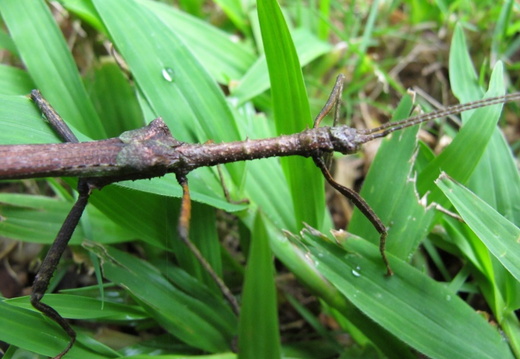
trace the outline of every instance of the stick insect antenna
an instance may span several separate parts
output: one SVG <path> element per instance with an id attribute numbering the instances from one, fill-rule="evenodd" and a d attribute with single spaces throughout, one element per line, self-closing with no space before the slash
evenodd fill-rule
<path id="1" fill-rule="evenodd" d="M 358 133 L 362 135 L 368 135 L 364 142 L 367 142 L 374 139 L 384 137 L 393 132 L 438 118 L 443 117 L 470 110 L 497 104 L 502 104 L 520 100 L 520 92 L 483 99 L 476 101 L 453 106 L 432 112 L 411 117 L 402 121 L 392 122 L 386 124 L 375 128 L 363 130 L 358 130 Z"/>

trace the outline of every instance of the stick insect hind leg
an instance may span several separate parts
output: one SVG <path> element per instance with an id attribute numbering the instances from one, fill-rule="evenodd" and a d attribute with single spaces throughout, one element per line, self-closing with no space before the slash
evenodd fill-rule
<path id="1" fill-rule="evenodd" d="M 178 234 L 179 238 L 188 248 L 217 285 L 225 298 L 229 303 L 235 314 L 239 315 L 240 308 L 236 299 L 224 282 L 215 271 L 211 265 L 202 254 L 198 248 L 189 238 L 189 230 L 191 215 L 191 199 L 186 174 L 177 174 L 176 176 L 178 183 L 182 186 L 183 195 L 181 201 L 181 207 L 178 224 Z"/>
<path id="2" fill-rule="evenodd" d="M 70 340 L 66 348 L 53 359 L 60 359 L 71 349 L 75 342 L 76 338 L 76 333 L 70 325 L 55 309 L 41 301 L 46 293 L 50 281 L 77 225 L 87 204 L 91 192 L 96 186 L 90 183 L 88 179 L 84 178 L 79 178 L 77 190 L 79 194 L 78 198 L 67 216 L 54 241 L 42 263 L 33 283 L 32 291 L 30 299 L 32 306 L 61 326 L 70 338 Z M 77 138 L 66 124 L 56 112 L 43 98 L 39 92 L 35 90 L 31 93 L 31 97 L 57 133 L 66 142 L 79 142 Z"/>
<path id="3" fill-rule="evenodd" d="M 365 216 L 369 220 L 380 235 L 380 239 L 379 250 L 387 271 L 388 276 L 394 275 L 386 255 L 386 245 L 387 229 L 375 212 L 371 208 L 367 202 L 356 192 L 336 182 L 328 170 L 332 156 L 330 153 L 323 155 L 316 155 L 312 157 L 316 165 L 321 171 L 328 183 L 339 192 L 353 203 Z M 337 78 L 333 89 L 325 105 L 315 119 L 313 128 L 318 127 L 324 117 L 333 109 L 334 126 L 336 126 L 339 117 L 341 97 L 343 89 L 343 85 L 345 78 L 341 73 Z"/>

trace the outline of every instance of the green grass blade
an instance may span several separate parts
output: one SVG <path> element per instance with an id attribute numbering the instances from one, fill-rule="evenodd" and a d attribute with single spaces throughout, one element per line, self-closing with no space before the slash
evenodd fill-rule
<path id="1" fill-rule="evenodd" d="M 0 95 L 25 95 L 29 94 L 31 90 L 35 88 L 35 86 L 31 79 L 26 72 L 18 68 L 13 67 L 0 64 Z"/>
<path id="2" fill-rule="evenodd" d="M 7 0 L 0 2 L 0 11 L 21 57 L 33 81 L 64 119 L 72 124 L 83 133 L 95 139 L 107 138 L 99 118 L 87 96 L 75 63 L 61 33 L 44 1 L 38 0 Z"/>
<path id="3" fill-rule="evenodd" d="M 442 170 L 461 183 L 465 183 L 474 171 L 492 137 L 496 127 L 497 122 L 501 112 L 502 104 L 482 108 L 472 111 L 469 118 L 455 138 L 444 150 L 441 154 L 437 157 L 418 175 L 417 186 L 419 193 L 423 194 L 429 191 L 428 200 L 444 205 L 447 201 L 438 188 L 434 185 L 433 181 L 437 178 Z M 490 83 L 489 90 L 485 97 L 499 96 L 504 94 L 503 76 L 503 66 L 499 63 L 494 69 Z"/>
<path id="4" fill-rule="evenodd" d="M 186 13 L 181 12 L 170 6 L 157 2 L 153 2 L 140 0 L 140 3 L 153 11 L 170 28 L 179 36 L 184 43 L 189 44 L 190 50 L 197 59 L 202 65 L 218 82 L 227 84 L 232 80 L 236 80 L 242 77 L 243 75 L 255 60 L 255 55 L 252 49 L 247 46 L 242 42 L 233 41 L 229 34 L 224 32 L 208 23 Z"/>
<path id="5" fill-rule="evenodd" d="M 13 56 L 17 57 L 19 56 L 15 45 L 10 36 L 2 29 L 1 31 L 0 29 L 0 48 L 9 51 Z"/>
<path id="6" fill-rule="evenodd" d="M 491 252 L 518 281 L 520 281 L 520 250 L 518 240 L 520 237 L 520 229 L 497 212 L 491 207 L 466 188 L 445 175 L 441 175 L 437 184 L 452 203 L 467 224 L 477 235 Z"/>
<path id="7" fill-rule="evenodd" d="M 135 94 L 135 88 L 130 85 L 127 78 L 116 63 L 107 61 L 93 68 L 87 75 L 85 80 L 88 93 L 97 111 L 102 114 L 105 121 L 105 126 L 108 137 L 116 137 L 125 131 L 135 129 L 144 126 L 143 116 Z"/>
<path id="8" fill-rule="evenodd" d="M 299 132 L 312 124 L 309 104 L 300 65 L 292 39 L 279 6 L 275 0 L 261 0 L 257 2 L 259 19 L 271 86 L 274 114 L 278 134 L 287 134 Z M 323 179 L 319 171 L 310 160 L 299 158 L 282 158 L 280 161 L 289 184 L 295 211 L 295 221 L 290 228 L 300 228 L 303 221 L 318 227 L 323 223 L 324 215 L 324 200 Z"/>
<path id="9" fill-rule="evenodd" d="M 391 263 L 396 274 L 390 278 L 382 275 L 383 267 L 377 247 L 362 239 L 350 238 L 343 242 L 346 250 L 325 241 L 320 237 L 306 236 L 313 259 L 318 270 L 351 301 L 372 319 L 396 336 L 430 358 L 462 359 L 467 358 L 513 358 L 510 349 L 497 330 L 464 302 L 454 293 L 404 262 L 392 256 Z"/>
<path id="10" fill-rule="evenodd" d="M 263 222 L 263 217 L 260 211 L 257 216 L 252 234 L 252 243 L 249 252 L 242 295 L 243 298 L 239 324 L 239 359 L 259 358 L 272 359 L 281 357 L 280 346 L 280 338 L 278 322 L 276 290 L 274 279 L 275 273 L 273 259 L 269 244 L 269 237 Z"/>
<path id="11" fill-rule="evenodd" d="M 266 91 L 270 85 L 268 77 L 266 76 L 267 70 L 267 65 L 265 57 L 260 57 L 248 70 L 240 80 L 237 86 L 232 89 L 232 96 L 236 98 L 239 104 L 243 103 Z M 302 66 L 306 65 L 320 56 L 330 51 L 332 48 L 329 44 L 320 40 L 313 34 L 306 29 L 302 28 L 291 32 L 295 47 Z"/>
<path id="12" fill-rule="evenodd" d="M 3 218 L 0 222 L 0 232 L 6 237 L 36 243 L 44 243 L 49 244 L 53 242 L 67 214 L 71 209 L 73 202 L 41 196 L 9 193 L 0 193 L 0 213 Z M 116 243 L 135 239 L 135 233 L 112 222 L 95 207 L 89 206 L 85 209 L 91 224 L 96 230 L 90 239 L 104 243 Z M 71 244 L 79 244 L 86 236 L 80 223 L 76 229 L 71 239 Z"/>
<path id="13" fill-rule="evenodd" d="M 36 353 L 47 356 L 53 356 L 59 353 L 67 346 L 69 339 L 61 327 L 39 313 L 8 304 L 4 300 L 0 300 L 0 336 L 0 340 L 30 351 Z M 99 359 L 116 358 L 120 356 L 117 353 L 87 337 L 80 333 L 76 343 L 67 355 L 67 358 L 74 359 L 88 358 Z M 86 340 L 88 340 L 89 345 L 86 345 Z"/>
<path id="14" fill-rule="evenodd" d="M 215 3 L 219 5 L 233 23 L 239 29 L 244 33 L 250 35 L 250 25 L 248 19 L 246 15 L 246 4 L 239 0 L 215 0 Z"/>
<path id="15" fill-rule="evenodd" d="M 464 102 L 478 99 L 482 97 L 483 92 L 478 83 L 478 78 L 470 57 L 467 44 L 465 38 L 464 33 L 460 24 L 458 24 L 454 33 L 450 50 L 449 66 L 450 72 L 450 83 L 453 93 L 459 97 L 460 102 Z M 458 96 L 464 96 L 462 98 Z"/>
<path id="16" fill-rule="evenodd" d="M 110 302 L 78 295 L 66 294 L 49 294 L 45 295 L 45 303 L 56 309 L 64 318 L 75 319 L 103 319 L 117 321 L 133 321 L 145 319 L 150 317 L 141 308 L 135 305 L 130 305 Z M 5 300 L 6 303 L 30 310 L 36 311 L 30 303 L 29 296 Z"/>
<path id="17" fill-rule="evenodd" d="M 224 305 L 219 298 L 215 298 L 212 307 L 192 297 L 173 286 L 156 268 L 145 262 L 115 249 L 90 242 L 84 245 L 99 256 L 101 260 L 105 277 L 129 290 L 134 297 L 138 299 L 145 309 L 158 323 L 172 334 L 193 347 L 212 352 L 228 351 L 236 322 L 229 308 Z"/>
<path id="18" fill-rule="evenodd" d="M 25 96 L 0 95 L 0 102 L 3 104 L 0 107 L 0 121 L 2 128 L 0 132 L 0 143 L 8 145 L 34 143 L 32 144 L 51 143 L 59 143 L 61 140 L 43 119 L 40 113 L 29 98 Z"/>
<path id="19" fill-rule="evenodd" d="M 360 194 L 369 204 L 373 210 L 388 228 L 387 250 L 402 259 L 406 258 L 415 251 L 420 242 L 427 234 L 434 214 L 420 203 L 415 188 L 414 174 L 412 169 L 416 151 L 418 127 L 413 127 L 406 130 L 393 134 L 392 137 L 384 140 L 372 164 Z M 379 235 L 371 223 L 357 208 L 348 227 L 349 231 L 369 240 L 374 243 L 379 243 Z M 405 118 L 409 115 L 413 104 L 409 97 L 405 97 L 396 110 L 392 120 L 397 120 Z"/>
<path id="20" fill-rule="evenodd" d="M 398 355 L 402 358 L 413 358 L 410 356 L 406 355 L 406 349 L 402 342 L 396 339 L 390 334 L 372 321 L 358 309 L 348 302 L 344 297 L 323 275 L 308 256 L 308 249 L 301 245 L 301 240 L 299 236 L 290 237 L 286 232 L 284 233 L 269 220 L 264 222 L 269 234 L 270 244 L 273 252 L 278 259 L 282 261 L 287 268 L 303 283 L 314 293 L 329 305 L 333 307 L 352 323 L 381 350 L 390 355 Z M 379 274 L 384 272 L 381 259 L 378 263 L 381 272 Z"/>
<path id="21" fill-rule="evenodd" d="M 499 128 L 495 128 L 492 138 L 481 160 L 467 185 L 472 191 L 505 216 L 516 224 L 520 224 L 520 207 L 516 204 L 520 203 L 520 176 L 511 151 Z M 470 71 L 473 67 L 470 60 L 464 35 L 459 25 L 455 32 L 450 59 L 450 76 L 454 94 L 463 102 L 467 102 L 481 98 L 483 93 L 480 87 L 475 70 Z M 500 82 L 497 86 L 503 86 Z M 460 75 L 466 73 L 465 77 Z"/>

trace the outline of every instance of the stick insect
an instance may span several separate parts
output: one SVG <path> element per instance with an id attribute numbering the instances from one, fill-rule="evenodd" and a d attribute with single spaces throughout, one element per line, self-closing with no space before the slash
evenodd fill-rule
<path id="1" fill-rule="evenodd" d="M 0 179 L 17 179 L 56 176 L 78 176 L 78 198 L 65 220 L 43 262 L 33 284 L 31 302 L 35 308 L 60 325 L 70 338 L 68 345 L 55 358 L 62 358 L 74 345 L 76 333 L 64 318 L 53 308 L 42 302 L 50 280 L 87 204 L 92 191 L 119 181 L 149 178 L 174 173 L 183 191 L 178 227 L 178 237 L 190 250 L 216 283 L 237 315 L 240 308 L 234 296 L 189 238 L 191 203 L 187 174 L 198 167 L 271 157 L 297 155 L 312 158 L 330 185 L 353 202 L 370 221 L 380 235 L 379 250 L 388 276 L 393 274 L 385 250 L 387 231 L 386 227 L 369 205 L 359 194 L 335 181 L 328 169 L 327 156 L 335 151 L 344 154 L 356 154 L 362 144 L 388 135 L 393 132 L 441 117 L 486 106 L 520 100 L 520 92 L 454 106 L 371 129 L 359 130 L 343 125 L 336 124 L 339 115 L 344 76 L 339 75 L 327 102 L 314 121 L 314 127 L 298 133 L 271 138 L 224 143 L 190 144 L 175 140 L 164 122 L 159 117 L 143 128 L 125 132 L 117 138 L 81 143 L 49 103 L 35 90 L 31 93 L 31 97 L 54 129 L 65 142 L 60 144 L 18 145 L 0 146 Z M 335 124 L 331 127 L 319 127 L 324 117 L 332 111 Z"/>

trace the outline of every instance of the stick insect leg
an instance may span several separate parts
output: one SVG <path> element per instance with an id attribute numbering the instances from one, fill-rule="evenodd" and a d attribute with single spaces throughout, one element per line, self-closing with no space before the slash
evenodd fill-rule
<path id="1" fill-rule="evenodd" d="M 183 196 L 181 202 L 181 208 L 178 226 L 178 234 L 180 239 L 189 249 L 191 251 L 202 266 L 212 278 L 215 282 L 237 316 L 240 310 L 238 303 L 230 290 L 214 270 L 213 268 L 196 246 L 189 238 L 189 228 L 191 216 L 191 201 L 187 178 L 184 174 L 181 175 L 177 174 L 177 180 L 181 186 L 183 191 Z"/>
<path id="2" fill-rule="evenodd" d="M 45 294 L 51 279 L 74 231 L 77 226 L 88 201 L 91 191 L 94 186 L 89 183 L 87 179 L 80 178 L 78 182 L 78 190 L 79 196 L 66 218 L 46 256 L 34 280 L 30 301 L 34 308 L 38 310 L 61 326 L 70 338 L 69 344 L 61 353 L 54 357 L 54 359 L 60 359 L 69 351 L 74 344 L 76 339 L 76 333 L 64 318 L 53 308 L 41 301 Z M 31 91 L 31 97 L 57 133 L 65 142 L 79 142 L 77 138 L 63 120 L 46 100 L 42 96 L 38 90 Z"/>
<path id="3" fill-rule="evenodd" d="M 380 243 L 379 248 L 382 258 L 387 270 L 387 275 L 389 276 L 394 275 L 386 255 L 385 249 L 386 245 L 387 229 L 376 214 L 362 197 L 354 191 L 337 183 L 332 177 L 323 159 L 318 156 L 314 156 L 313 159 L 318 168 L 320 169 L 328 182 L 333 187 L 339 192 L 352 201 L 357 208 L 365 215 L 380 234 Z"/>
<path id="4" fill-rule="evenodd" d="M 338 74 L 335 84 L 332 90 L 326 103 L 319 113 L 315 118 L 313 128 L 317 128 L 320 124 L 324 117 L 334 108 L 333 119 L 333 126 L 336 126 L 340 115 L 340 110 L 341 94 L 342 94 L 345 77 L 343 74 Z M 321 156 L 327 168 L 330 168 L 332 161 L 332 153 L 328 153 L 322 156 Z"/>
<path id="5" fill-rule="evenodd" d="M 75 342 L 76 338 L 76 333 L 64 318 L 54 309 L 41 301 L 48 287 L 50 281 L 74 231 L 77 226 L 88 201 L 91 191 L 86 180 L 80 179 L 78 185 L 79 196 L 64 222 L 57 236 L 47 254 L 36 276 L 34 281 L 30 300 L 32 305 L 38 310 L 61 326 L 70 338 L 70 341 L 66 348 L 58 355 L 53 358 L 57 359 L 62 358 L 71 348 Z"/>
<path id="6" fill-rule="evenodd" d="M 226 199 L 229 203 L 236 204 L 248 204 L 249 200 L 246 198 L 239 200 L 233 200 L 231 197 L 228 189 L 225 182 L 224 177 L 221 166 L 223 166 L 219 164 L 217 166 L 216 165 L 218 173 L 220 182 L 223 189 L 223 192 Z"/>
<path id="7" fill-rule="evenodd" d="M 326 103 L 320 112 L 315 118 L 313 128 L 318 127 L 322 120 L 331 110 L 334 106 L 334 125 L 336 125 L 336 122 L 339 117 L 339 105 L 344 83 L 345 77 L 343 74 L 338 74 L 335 84 L 328 99 Z"/>

